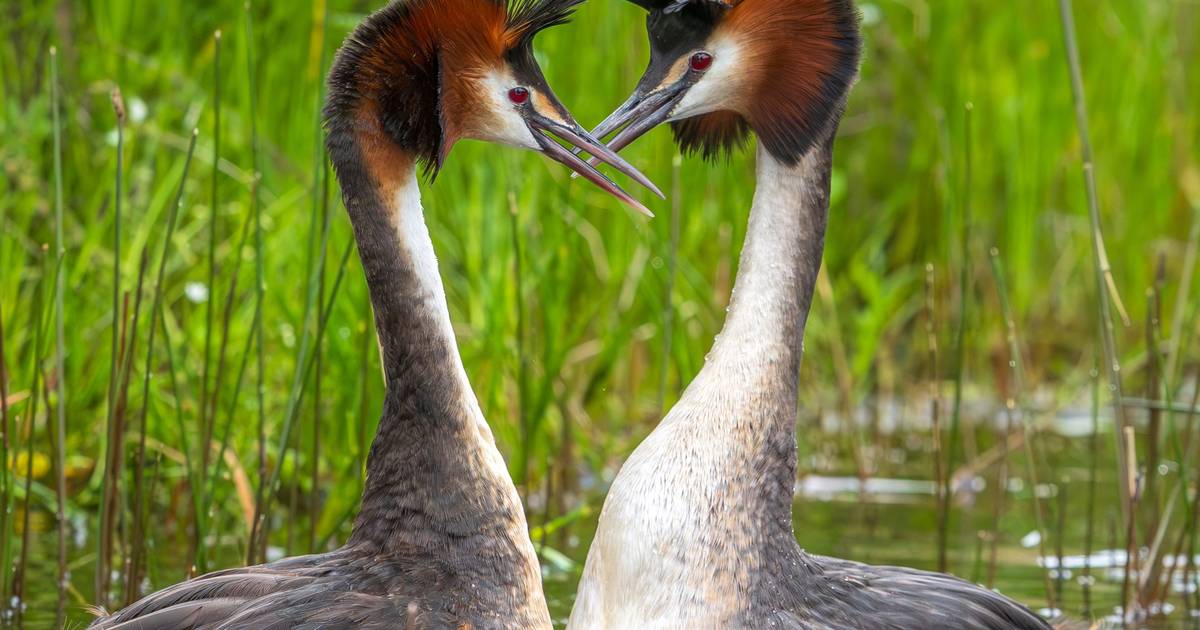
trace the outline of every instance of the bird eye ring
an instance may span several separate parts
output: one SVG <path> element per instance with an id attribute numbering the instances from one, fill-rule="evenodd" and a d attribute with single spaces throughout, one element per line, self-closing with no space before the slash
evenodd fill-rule
<path id="1" fill-rule="evenodd" d="M 706 52 L 701 51 L 694 54 L 689 61 L 689 65 L 692 70 L 698 72 L 704 72 L 710 68 L 714 60 L 712 55 Z"/>
<path id="2" fill-rule="evenodd" d="M 530 97 L 529 89 L 522 87 L 516 87 L 508 90 L 508 97 L 511 102 L 518 105 L 526 104 Z"/>

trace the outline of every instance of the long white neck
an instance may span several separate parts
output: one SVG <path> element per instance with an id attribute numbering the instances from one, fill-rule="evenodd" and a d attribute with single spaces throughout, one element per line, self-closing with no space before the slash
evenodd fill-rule
<path id="1" fill-rule="evenodd" d="M 800 560 L 791 518 L 796 462 L 795 426 L 798 375 L 804 329 L 820 267 L 828 209 L 831 146 L 824 143 L 794 165 L 785 165 L 760 148 L 757 166 L 757 187 L 727 320 L 703 368 L 659 426 L 626 461 L 609 492 L 583 574 L 570 625 L 575 630 L 628 627 L 648 618 L 670 620 L 670 627 L 721 627 L 746 607 L 745 598 L 770 576 L 787 576 L 781 565 Z"/>
<path id="2" fill-rule="evenodd" d="M 829 152 L 817 147 L 794 166 L 783 165 L 760 147 L 757 159 L 757 185 L 726 323 L 715 341 L 705 370 L 734 371 L 741 378 L 726 385 L 726 389 L 756 387 L 763 376 L 788 377 L 777 386 L 794 387 L 796 371 L 802 350 L 803 333 L 821 261 L 827 217 L 829 176 Z"/>
<path id="3" fill-rule="evenodd" d="M 822 259 L 828 211 L 831 143 L 816 146 L 795 165 L 785 165 L 760 148 L 757 161 L 757 186 L 727 319 L 702 370 L 665 421 L 695 424 L 725 476 L 754 482 L 733 481 L 727 488 L 726 507 L 755 515 L 754 533 L 761 543 L 782 544 L 793 540 L 791 513 L 796 466 L 796 430 L 798 375 L 803 349 L 803 336 Z"/>
<path id="4" fill-rule="evenodd" d="M 806 323 L 821 262 L 827 220 L 831 153 L 828 144 L 815 147 L 795 165 L 784 165 L 760 147 L 757 160 L 757 185 L 727 319 L 700 374 L 685 392 L 677 406 L 689 410 L 686 421 L 721 425 L 729 429 L 754 432 L 733 446 L 745 457 L 760 460 L 754 449 L 768 443 L 794 450 L 797 381 Z M 778 469 L 780 481 L 786 479 L 789 486 L 794 475 L 794 457 L 774 464 L 769 458 L 753 464 Z"/>

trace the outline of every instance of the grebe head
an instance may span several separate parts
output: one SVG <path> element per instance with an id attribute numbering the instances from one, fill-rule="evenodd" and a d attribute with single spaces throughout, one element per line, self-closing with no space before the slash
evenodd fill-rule
<path id="1" fill-rule="evenodd" d="M 653 187 L 646 178 L 582 129 L 549 87 L 535 59 L 532 45 L 535 35 L 546 28 L 565 23 L 581 0 L 397 0 L 369 17 L 348 38 L 331 69 L 325 114 L 329 148 L 336 165 L 339 151 L 384 151 L 423 163 L 429 177 L 435 177 L 454 146 L 460 139 L 474 139 L 537 151 L 568 166 L 613 195 L 641 209 L 640 205 L 619 187 L 557 143 L 551 134 L 606 162 L 640 182 Z"/>
<path id="2" fill-rule="evenodd" d="M 631 98 L 593 131 L 599 138 L 625 127 L 608 146 L 618 151 L 657 125 L 670 121 L 678 144 L 686 152 L 699 152 L 706 158 L 719 156 L 741 146 L 750 131 L 757 133 L 760 142 L 776 159 L 791 165 L 800 159 L 813 145 L 831 133 L 857 74 L 860 52 L 859 19 L 851 0 L 630 0 L 647 10 L 651 60 Z"/>

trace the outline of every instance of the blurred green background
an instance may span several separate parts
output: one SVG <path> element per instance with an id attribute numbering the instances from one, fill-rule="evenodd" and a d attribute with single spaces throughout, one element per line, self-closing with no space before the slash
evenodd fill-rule
<path id="1" fill-rule="evenodd" d="M 271 523 L 271 552 L 304 553 L 345 539 L 361 487 L 361 466 L 383 393 L 365 286 L 336 190 L 321 164 L 319 115 L 324 67 L 346 33 L 378 3 L 353 1 L 261 2 L 152 3 L 129 0 L 15 1 L 0 6 L 0 305 L 11 429 L 6 436 L 13 506 L 2 541 L 19 573 L 25 561 L 30 626 L 54 623 L 56 482 L 65 479 L 71 583 L 66 607 L 75 626 L 88 618 L 81 605 L 93 602 L 112 368 L 113 288 L 118 130 L 109 94 L 119 86 L 127 109 L 122 177 L 119 293 L 135 291 L 144 250 L 148 266 L 132 364 L 117 504 L 110 530 L 115 546 L 112 603 L 123 601 L 123 563 L 131 545 L 139 414 L 147 408 L 144 490 L 148 590 L 184 579 L 190 564 L 209 570 L 243 561 L 261 451 L 282 478 Z M 867 51 L 837 145 L 826 273 L 809 327 L 802 376 L 801 473 L 931 478 L 930 392 L 942 391 L 942 423 L 947 420 L 958 315 L 966 307 L 963 381 L 970 412 L 957 464 L 985 456 L 1002 429 L 989 422 L 1010 396 L 1048 426 L 1038 470 L 1079 481 L 1089 465 L 1086 442 L 1054 429 L 1061 409 L 1088 407 L 1093 368 L 1101 359 L 1091 238 L 1061 21 L 1055 1 L 861 1 Z M 625 154 L 668 192 L 668 202 L 642 197 L 659 217 L 647 221 L 540 156 L 464 142 L 433 185 L 424 185 L 425 205 L 467 371 L 524 496 L 562 616 L 607 481 L 699 368 L 723 318 L 753 190 L 753 151 L 721 164 L 679 158 L 667 132 L 659 129 Z M 1151 399 L 1191 393 L 1197 299 L 1188 265 L 1200 208 L 1200 66 L 1196 65 L 1199 4 L 1188 0 L 1077 2 L 1076 11 L 1104 234 L 1116 284 L 1130 321 L 1115 328 L 1127 389 Z M 628 95 L 648 57 L 641 11 L 629 3 L 599 0 L 581 7 L 574 22 L 537 38 L 538 57 L 552 87 L 585 127 L 593 125 Z M 917 546 L 910 556 L 873 558 L 932 567 L 935 501 L 931 495 L 906 508 L 913 520 L 889 518 L 888 508 L 798 507 L 798 522 L 832 510 L 857 524 L 831 539 L 828 522 L 799 537 L 808 547 L 872 560 L 871 550 L 904 538 Z M 1015 543 L 1034 526 L 1028 488 L 1015 490 L 997 531 L 1024 571 L 1009 589 L 1045 601 L 1032 551 Z M 952 570 L 978 576 L 978 532 L 992 522 L 991 504 L 957 505 L 951 536 Z M 57 46 L 61 89 L 63 257 L 55 258 L 54 153 L 49 54 Z M 990 260 L 993 247 L 1007 280 L 1027 391 L 1014 388 L 1001 302 Z M 1163 485 L 1191 474 L 1171 432 L 1140 428 L 1138 447 L 1164 453 Z M 1115 502 L 1111 429 L 1098 447 L 1106 477 L 1095 507 L 1098 540 L 1108 536 Z M 1077 553 L 1088 520 L 1082 491 L 1046 510 L 1070 516 L 1059 532 Z M 64 372 L 55 369 L 52 286 L 59 272 L 64 286 Z M 200 130 L 174 233 L 165 239 L 193 127 Z M 164 309 L 144 398 L 150 313 L 157 294 Z M 255 330 L 257 266 L 263 283 L 261 392 Z M 54 466 L 54 417 L 65 411 L 65 466 Z M 230 445 L 220 465 L 201 456 L 205 434 Z M 1162 354 L 1177 375 L 1155 382 L 1151 368 Z M 255 248 L 253 195 L 260 203 L 263 242 Z M 215 226 L 215 281 L 210 283 L 210 230 Z M 35 409 L 36 376 L 50 391 Z M 219 380 L 216 366 L 222 341 L 228 352 Z M 166 251 L 162 289 L 155 274 Z"/>

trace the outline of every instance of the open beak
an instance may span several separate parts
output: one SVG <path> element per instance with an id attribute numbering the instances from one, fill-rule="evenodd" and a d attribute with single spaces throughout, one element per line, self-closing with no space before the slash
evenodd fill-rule
<path id="1" fill-rule="evenodd" d="M 594 129 L 593 135 L 598 138 L 603 138 L 615 132 L 620 131 L 607 145 L 613 152 L 621 150 L 655 127 L 667 121 L 670 117 L 676 106 L 686 93 L 689 84 L 684 80 L 669 86 L 646 94 L 640 89 L 636 90 L 626 102 L 611 114 Z"/>
<path id="2" fill-rule="evenodd" d="M 603 138 L 615 132 L 620 131 L 606 146 L 612 151 L 617 153 L 657 126 L 669 120 L 675 108 L 685 95 L 690 85 L 687 81 L 679 81 L 673 85 L 647 93 L 639 86 L 625 103 L 612 113 L 593 130 L 592 135 L 596 138 Z M 587 162 L 591 167 L 599 161 L 594 157 Z"/>
<path id="3" fill-rule="evenodd" d="M 526 122 L 543 153 L 571 169 L 576 173 L 643 214 L 653 217 L 653 213 L 593 166 L 598 161 L 605 162 L 662 198 L 661 190 L 643 174 L 582 128 L 572 122 L 566 123 L 554 120 L 535 112 L 526 116 Z M 552 134 L 575 146 L 574 152 L 565 148 L 548 134 Z M 588 153 L 594 157 L 587 163 L 576 154 L 581 151 Z"/>

